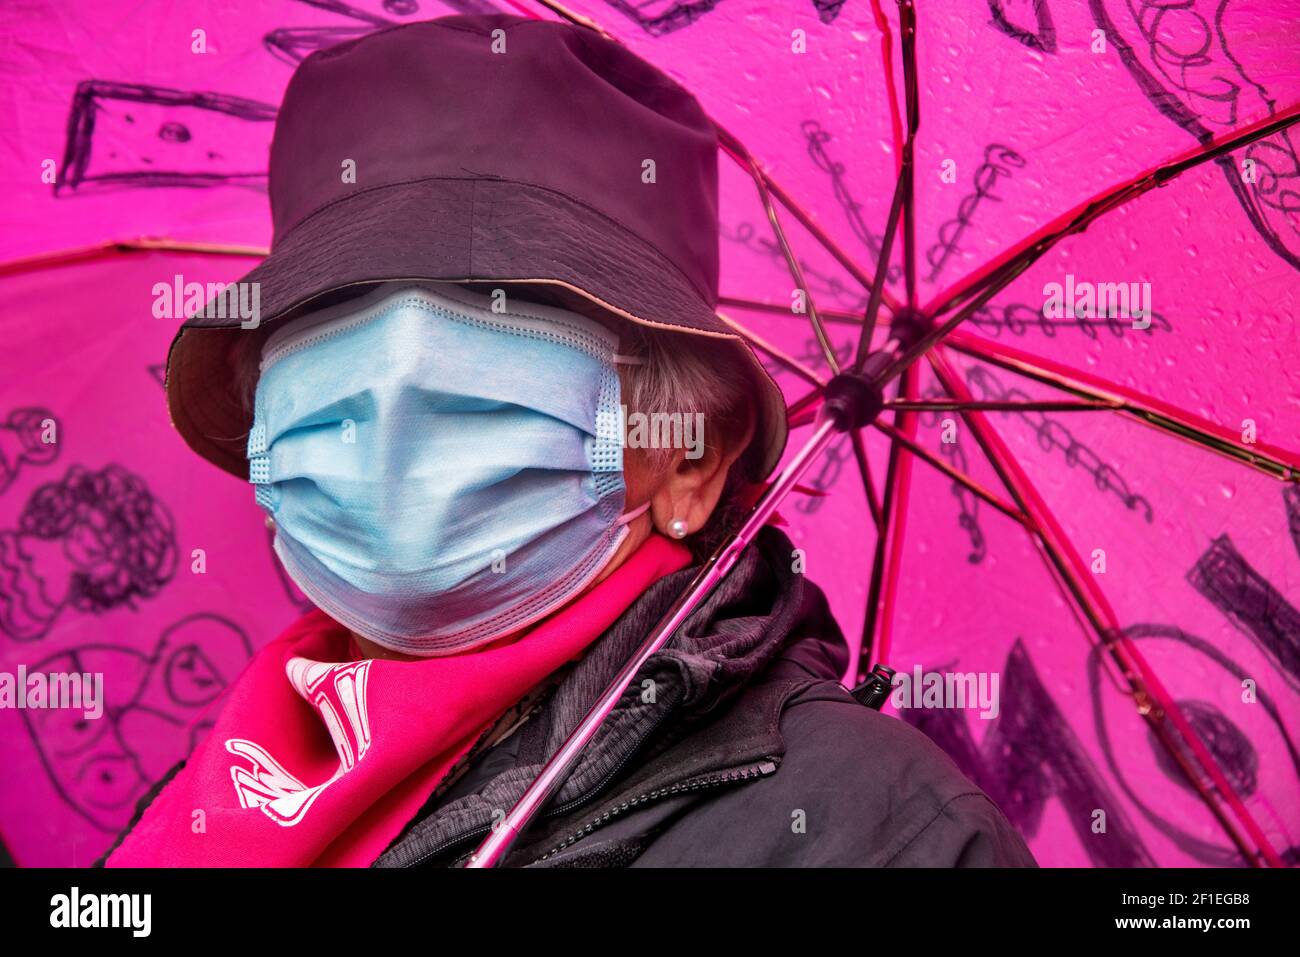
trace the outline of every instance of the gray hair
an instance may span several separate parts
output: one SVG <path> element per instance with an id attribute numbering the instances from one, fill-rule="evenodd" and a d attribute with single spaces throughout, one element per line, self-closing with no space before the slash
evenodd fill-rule
<path id="1" fill-rule="evenodd" d="M 729 437 L 742 434 L 757 411 L 755 372 L 743 351 L 747 347 L 736 341 L 655 329 L 629 323 L 621 352 L 644 358 L 644 364 L 630 367 L 623 401 L 630 412 L 701 414 L 704 444 L 714 450 Z M 757 473 L 763 449 L 761 441 L 752 440 L 731 467 L 718 502 L 704 526 L 684 540 L 698 561 L 708 556 L 744 519 L 756 482 L 761 478 Z M 644 449 L 652 471 L 665 470 L 675 450 L 668 448 Z"/>
<path id="2" fill-rule="evenodd" d="M 743 432 L 756 412 L 753 364 L 744 353 L 745 346 L 736 341 L 652 328 L 628 322 L 624 327 L 619 353 L 640 358 L 642 363 L 626 367 L 623 401 L 628 412 L 699 414 L 704 422 L 703 439 L 706 447 L 717 450 L 719 441 Z M 704 527 L 684 540 L 698 560 L 708 555 L 743 519 L 755 484 L 762 451 L 761 441 L 752 441 L 731 467 L 718 504 Z M 235 352 L 235 388 L 246 412 L 251 416 L 265 334 L 244 335 Z M 652 471 L 666 470 L 675 450 L 671 448 L 655 447 L 641 449 Z"/>

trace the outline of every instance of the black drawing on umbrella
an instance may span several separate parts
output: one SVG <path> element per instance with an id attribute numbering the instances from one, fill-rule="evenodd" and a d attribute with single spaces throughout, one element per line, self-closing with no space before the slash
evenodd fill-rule
<path id="1" fill-rule="evenodd" d="M 1010 504 L 971 484 L 957 466 L 947 466 L 964 490 L 1019 520 L 1041 545 L 1072 592 L 1072 603 L 1083 612 L 1094 630 L 1115 640 L 1106 640 L 1106 650 L 1123 661 L 1129 637 L 1119 632 L 1109 608 L 1091 590 L 1071 561 L 1071 549 L 1043 516 L 1026 480 L 1015 473 L 1004 449 L 998 447 L 991 432 L 982 429 L 982 399 L 970 394 L 969 388 L 981 385 L 976 377 L 964 378 L 948 365 L 945 350 L 933 348 L 960 323 L 979 314 L 997 294 L 1061 239 L 1084 228 L 1101 214 L 1157 185 L 1156 177 L 1125 184 L 1101 195 L 1096 203 L 1078 208 L 1063 226 L 1040 229 L 1019 248 L 1009 252 L 1005 264 L 986 275 L 972 275 L 941 302 L 926 305 L 923 315 L 916 298 L 917 263 L 910 251 L 915 245 L 911 170 L 904 170 L 897 183 L 894 213 L 878 240 L 884 262 L 876 264 L 877 272 L 892 265 L 891 249 L 896 231 L 902 230 L 909 250 L 903 270 L 908 289 L 906 303 L 899 300 L 863 270 L 846 267 L 867 292 L 850 289 L 827 274 L 800 270 L 801 261 L 789 253 L 787 245 L 757 238 L 757 231 L 747 223 L 740 224 L 728 238 L 754 247 L 768 256 L 786 258 L 796 288 L 841 299 L 852 299 L 859 314 L 852 319 L 862 332 L 856 359 L 849 368 L 849 375 L 864 379 L 870 357 L 871 382 L 882 392 L 898 378 L 900 399 L 885 401 L 893 406 L 895 426 L 902 426 L 926 408 L 914 407 L 917 397 L 914 363 L 924 355 L 933 364 L 945 393 L 959 404 L 961 414 L 970 424 L 974 440 L 986 456 L 1009 471 L 1003 481 L 1015 503 Z M 1226 75 L 1236 64 L 1221 45 L 1209 47 L 1220 56 L 1207 58 L 1210 66 L 1198 62 L 1186 64 L 1192 71 L 1181 70 L 1166 78 L 1167 87 L 1151 74 L 1144 56 L 1157 71 L 1157 37 L 1162 7 L 1143 1 L 1141 14 L 1129 3 L 1127 12 L 1108 0 L 1091 0 L 1093 12 L 1121 51 L 1125 63 L 1153 102 L 1197 137 L 1203 148 L 1186 159 L 1171 161 L 1158 169 L 1160 186 L 1201 162 L 1219 162 L 1253 225 L 1285 259 L 1296 265 L 1292 236 L 1284 235 L 1285 218 L 1294 214 L 1293 191 L 1286 191 L 1284 182 L 1300 174 L 1285 126 L 1295 117 L 1272 124 L 1257 124 L 1214 142 L 1210 127 L 1200 123 L 1201 110 L 1224 105 L 1204 95 L 1206 88 L 1189 80 L 1218 64 Z M 1230 745 L 1221 749 L 1222 768 L 1211 762 L 1203 774 L 1187 772 L 1189 763 L 1206 761 L 1198 756 L 1187 758 L 1177 739 L 1180 732 L 1165 725 L 1165 715 L 1184 703 L 1162 700 L 1149 686 L 1141 669 L 1125 671 L 1129 685 L 1126 691 L 1143 706 L 1139 711 L 1157 733 L 1164 754 L 1175 755 L 1190 787 L 1195 787 L 1203 800 L 1220 816 L 1241 857 L 1251 862 L 1272 861 L 1269 847 L 1255 837 L 1249 817 L 1232 808 L 1225 812 L 1221 806 L 1236 786 L 1245 787 L 1253 780 L 1249 752 L 1236 734 L 1199 702 L 1187 702 L 1189 722 L 1194 718 L 1204 733 Z M 1034 762 L 1032 749 L 1008 780 L 1013 793 L 1005 803 L 1016 808 L 1024 827 L 1033 828 L 1041 817 L 1041 796 L 1052 792 L 1075 803 L 1099 796 L 1106 805 L 1114 805 L 1113 797 L 1090 786 L 1097 769 L 1073 762 L 1072 751 L 1082 752 L 1067 741 L 1058 745 L 1064 766 L 1044 770 L 1043 761 Z M 1024 157 L 1013 149 L 995 144 L 986 150 L 984 163 L 975 174 L 974 190 L 961 200 L 955 217 L 947 221 L 924 258 L 932 268 L 932 281 L 961 250 L 959 241 L 976 220 L 982 203 L 1002 200 L 993 192 L 999 181 L 1025 165 Z M 1085 447 L 1068 431 L 1053 427 L 1049 420 L 1032 418 L 1042 412 L 1041 405 L 1019 390 L 1002 389 L 996 402 L 1017 403 L 1023 407 L 1016 413 L 1032 424 L 1038 421 L 1038 438 L 1048 451 L 1060 451 L 1072 465 L 1082 461 L 1102 491 L 1113 491 L 1130 510 L 1143 511 L 1150 522 L 1150 505 L 1097 457 L 1088 458 Z M 711 0 L 693 4 L 667 1 L 636 6 L 619 2 L 609 4 L 629 16 L 648 32 L 656 36 L 690 25 L 717 5 Z M 881 544 L 887 540 L 895 471 L 894 464 L 900 445 L 895 437 L 883 502 L 874 501 L 874 490 L 858 445 L 854 445 Z M 884 564 L 884 545 L 877 545 L 863 641 L 864 656 L 870 653 L 882 599 L 876 570 Z M 1293 476 L 1289 466 L 1264 454 L 1244 453 L 1232 443 L 1221 442 L 1214 450 L 1276 476 Z M 826 467 L 836 472 L 845 459 L 843 442 L 836 442 L 826 426 L 819 427 L 819 438 L 808 441 L 806 463 L 832 449 Z M 809 317 L 817 331 L 813 339 L 825 356 L 812 364 L 838 374 L 843 360 L 828 339 L 817 314 L 810 310 Z M 899 156 L 910 156 L 911 140 L 916 129 L 915 58 L 904 41 L 904 74 L 908 79 L 909 121 L 907 151 L 898 150 Z M 183 121 L 169 118 L 159 126 L 157 139 L 171 147 L 194 143 L 188 126 L 175 126 Z M 1145 34 L 1150 47 L 1144 54 L 1115 28 L 1107 13 L 1113 8 L 1119 17 L 1131 16 L 1137 25 L 1132 30 Z M 1118 408 L 1080 384 L 1057 380 L 1050 382 L 1068 392 L 1092 408 Z M 1022 647 L 1014 648 L 1006 670 L 1021 676 L 1031 688 L 1036 677 Z M 1262 173 L 1254 183 L 1244 184 L 1229 154 L 1239 151 L 1256 162 Z M 877 319 L 883 307 L 892 319 L 885 347 L 871 354 Z M 1204 447 L 1213 447 L 1207 432 L 1176 418 L 1175 422 Z M 1236 97 L 1249 87 L 1257 91 L 1272 113 L 1272 103 L 1258 84 L 1229 82 Z M 848 418 L 836 423 L 839 432 L 849 432 L 855 443 L 866 422 L 847 424 Z M 1067 320 L 1060 328 L 1075 328 L 1095 339 L 1100 328 Z M 846 191 L 835 192 L 851 222 L 856 207 Z M 1029 736 L 1012 723 L 1003 736 L 1033 745 Z M 900 20 L 914 23 L 914 13 L 909 0 L 899 0 Z M 1038 702 L 1068 732 L 1049 698 Z M 827 381 L 818 381 L 813 373 L 819 401 L 829 395 Z M 1023 724 L 1041 734 L 1047 725 L 1025 716 Z M 1147 851 L 1134 842 L 1129 851 L 1130 859 L 1141 860 Z M 755 168 L 751 172 L 757 182 L 773 187 L 771 180 Z M 1023 23 L 1019 17 L 1007 18 L 1008 2 L 997 4 L 1008 23 Z M 819 131 L 810 149 L 822 150 L 827 138 Z M 975 348 L 948 338 L 954 352 Z M 331 3 L 326 8 L 345 13 L 355 8 Z M 153 183 L 131 180 L 128 185 L 178 185 L 166 182 Z M 813 233 L 828 248 L 834 245 L 824 233 Z M 837 4 L 818 4 L 819 11 L 839 10 Z M 769 504 L 764 500 L 755 511 L 755 518 L 762 518 L 761 510 Z M 960 732 L 951 736 L 955 747 L 961 747 Z M 836 177 L 835 166 L 828 161 L 824 169 Z M 188 185 L 228 185 L 216 180 Z M 1221 2 L 1215 15 L 1220 17 L 1229 4 Z M 1141 398 L 1132 400 L 1128 410 L 1141 407 Z M 1046 5 L 1034 4 L 1035 15 L 1046 11 Z M 75 173 L 75 164 L 65 162 L 65 171 Z M 1167 24 L 1181 29 L 1184 21 L 1174 20 Z M 785 486 L 785 492 L 795 484 L 797 474 Z M 526 823 L 526 818 L 512 821 L 512 827 Z M 727 143 L 735 156 L 736 143 Z M 1042 37 L 1041 21 L 1035 35 Z M 771 210 L 770 200 L 764 195 L 765 205 Z M 1225 851 L 1225 859 L 1232 858 L 1232 851 Z M 1003 314 L 1010 329 L 1010 315 Z M 985 786 L 997 797 L 996 788 Z M 773 226 L 781 232 L 773 214 Z M 777 197 L 790 208 L 785 197 Z M 1200 0 L 1190 0 L 1194 8 Z M 901 436 L 906 429 L 895 429 Z M 1175 430 L 1164 424 L 1166 432 Z"/>
<path id="2" fill-rule="evenodd" d="M 366 5 L 335 0 L 305 0 L 308 5 L 347 17 L 359 23 L 351 26 L 303 27 L 290 27 L 273 30 L 264 37 L 263 42 L 270 54 L 294 66 L 315 50 L 333 46 L 364 35 L 376 29 L 400 22 L 383 14 L 366 9 Z M 396 3 L 390 1 L 370 6 L 379 6 L 385 13 L 407 14 L 415 12 L 416 2 Z"/>
<path id="3" fill-rule="evenodd" d="M 1154 826 L 1187 853 L 1206 864 L 1232 867 L 1240 862 L 1236 849 L 1210 843 L 1185 831 L 1151 806 L 1159 801 L 1149 795 L 1144 801 L 1137 776 L 1123 772 L 1115 751 L 1102 700 L 1103 677 L 1101 647 L 1087 661 L 1097 739 L 1111 771 L 1133 806 Z M 1178 699 L 1178 706 L 1209 748 L 1227 778 L 1242 797 L 1249 798 L 1256 793 L 1261 750 L 1250 736 L 1216 706 L 1203 700 Z M 1123 629 L 1129 640 L 1151 642 L 1170 641 L 1213 664 L 1233 687 L 1238 688 L 1253 675 L 1210 642 L 1169 624 L 1139 623 Z M 1300 783 L 1300 755 L 1282 719 L 1277 704 L 1263 688 L 1257 688 L 1255 708 L 1261 709 L 1281 739 L 1297 779 Z M 1174 764 L 1167 750 L 1151 736 L 1147 738 L 1153 760 L 1162 771 L 1162 778 L 1189 792 L 1191 788 L 1182 769 Z M 1284 862 L 1291 866 L 1300 863 L 1300 843 L 1280 850 Z M 1204 670 L 1199 661 L 1185 669 L 1190 673 L 1202 674 Z"/>
<path id="4" fill-rule="evenodd" d="M 1128 510 L 1140 512 L 1149 524 L 1154 520 L 1153 508 L 1146 498 L 1134 492 L 1115 467 L 1106 462 L 1091 448 L 1080 440 L 1056 417 L 1031 409 L 1019 411 L 998 413 L 1004 416 L 1016 415 L 1033 428 L 1037 443 L 1042 450 L 1049 452 L 1060 452 L 1067 466 L 1081 468 L 1090 473 L 1098 490 L 1104 492 L 1113 492 Z M 974 390 L 977 399 L 1032 404 L 1032 397 L 1019 388 L 1004 386 L 992 372 L 982 366 L 973 366 L 966 372 L 966 381 Z"/>
<path id="5" fill-rule="evenodd" d="M 251 138 L 240 128 L 249 123 L 269 123 L 275 118 L 275 106 L 257 101 L 213 92 L 194 92 L 141 84 L 88 80 L 79 83 L 72 101 L 65 152 L 54 189 L 56 197 L 122 189 L 170 187 L 207 188 L 230 185 L 265 190 L 265 156 L 250 145 Z"/>
<path id="6" fill-rule="evenodd" d="M 1057 52 L 1056 31 L 1048 0 L 987 0 L 994 27 L 1029 47 L 1047 53 Z"/>
<path id="7" fill-rule="evenodd" d="M 0 494 L 4 493 L 16 480 L 25 468 L 47 466 L 57 459 L 59 452 L 57 429 L 58 424 L 51 412 L 41 407 L 24 407 L 12 410 L 0 427 Z"/>
<path id="8" fill-rule="evenodd" d="M 100 831 L 115 835 L 128 821 L 135 804 L 148 786 L 193 749 L 211 725 L 206 711 L 244 667 L 254 650 L 243 628 L 219 614 L 196 613 L 168 626 L 148 653 L 123 644 L 93 643 L 77 646 L 29 666 L 29 671 L 106 675 L 102 717 L 89 720 L 77 709 L 24 710 L 22 714 L 48 777 L 61 799 Z"/>
<path id="9" fill-rule="evenodd" d="M 820 510 L 825 501 L 824 494 L 837 483 L 850 454 L 843 442 L 838 442 L 828 447 L 818 470 L 807 483 L 818 494 L 802 497 L 795 502 L 795 509 L 808 516 Z"/>
<path id="10" fill-rule="evenodd" d="M 829 274 L 805 264 L 801 264 L 807 284 L 805 288 L 811 293 L 819 297 L 825 296 L 829 297 L 846 309 L 860 311 L 867 303 L 867 294 L 849 285 L 842 276 Z M 781 249 L 750 222 L 741 220 L 733 229 L 724 224 L 720 226 L 720 238 L 742 245 L 775 261 L 781 261 L 783 257 Z"/>
<path id="11" fill-rule="evenodd" d="M 1118 49 L 1122 60 L 1145 95 L 1164 114 L 1204 144 L 1214 138 L 1213 128 L 1226 129 L 1235 126 L 1240 115 L 1254 115 L 1262 110 L 1275 116 L 1276 102 L 1265 86 L 1248 75 L 1241 61 L 1229 51 L 1224 21 L 1232 15 L 1232 0 L 1186 0 L 1175 5 L 1148 0 L 1089 0 L 1094 19 Z M 1254 228 L 1277 254 L 1300 270 L 1300 159 L 1288 128 L 1247 145 L 1241 158 L 1255 164 L 1249 177 L 1231 154 L 1215 159 Z"/>
<path id="12" fill-rule="evenodd" d="M 1001 336 L 1004 331 L 1018 337 L 1024 337 L 1031 329 L 1048 338 L 1055 338 L 1061 331 L 1078 331 L 1091 340 L 1099 338 L 1100 330 L 1104 330 L 1117 339 L 1129 335 L 1150 335 L 1172 332 L 1172 327 L 1164 315 L 1152 309 L 1149 318 L 1151 323 L 1144 327 L 1135 327 L 1132 322 L 1133 317 L 1125 314 L 1124 310 L 1116 310 L 1115 314 L 1094 317 L 1079 315 L 1073 318 L 1056 319 L 1047 317 L 1042 306 L 1034 307 L 1024 303 L 1003 303 L 996 305 L 988 304 L 975 311 L 968 320 L 974 328 L 991 333 L 995 337 Z"/>
<path id="13" fill-rule="evenodd" d="M 993 193 L 1000 179 L 1013 177 L 1015 170 L 1025 168 L 1027 161 L 1024 156 L 1012 148 L 993 142 L 985 148 L 983 161 L 973 175 L 974 189 L 960 201 L 956 215 L 940 226 L 937 241 L 926 251 L 926 259 L 932 268 L 926 279 L 932 282 L 936 280 L 952 256 L 961 251 L 960 240 L 973 221 L 980 206 L 986 202 L 1001 202 L 1002 198 Z"/>
<path id="14" fill-rule="evenodd" d="M 45 637 L 66 609 L 97 615 L 156 596 L 176 572 L 177 550 L 171 515 L 142 479 L 118 465 L 110 465 L 97 472 L 73 465 L 62 480 L 44 484 L 33 492 L 19 516 L 17 529 L 0 529 L 0 632 L 16 641 L 29 642 Z"/>
<path id="15" fill-rule="evenodd" d="M 801 125 L 801 130 L 807 141 L 809 155 L 818 169 L 828 174 L 832 181 L 835 198 L 855 235 L 865 245 L 873 259 L 880 255 L 880 237 L 869 228 L 862 214 L 862 206 L 853 196 L 845 178 L 846 167 L 844 163 L 830 158 L 825 145 L 833 138 L 817 120 L 805 120 Z M 891 264 L 887 273 L 890 281 L 897 281 L 901 276 L 901 265 Z M 865 296 L 857 307 L 865 306 Z M 805 266 L 805 276 L 809 269 Z"/>
<path id="16" fill-rule="evenodd" d="M 647 33 L 656 37 L 665 35 L 690 26 L 715 8 L 721 0 L 640 0 L 634 3 L 629 0 L 604 0 L 609 6 L 638 24 Z"/>
<path id="17" fill-rule="evenodd" d="M 1000 714 L 992 720 L 981 744 L 975 744 L 962 709 L 900 708 L 902 718 L 925 733 L 949 754 L 968 777 L 992 798 L 1022 834 L 1037 834 L 1048 800 L 1054 798 L 1061 804 L 1083 850 L 1095 865 L 1109 867 L 1153 866 L 1153 860 L 1118 799 L 1105 782 L 1041 680 L 1020 639 L 1014 641 L 1001 672 L 1003 686 L 1015 692 L 1002 696 Z M 1105 833 L 1093 833 L 1097 810 L 1105 811 Z M 947 673 L 955 671 L 951 664 L 926 670 Z"/>
<path id="18" fill-rule="evenodd" d="M 1188 582 L 1225 616 L 1265 654 L 1278 674 L 1294 688 L 1300 691 L 1300 612 L 1262 575 L 1248 563 L 1235 546 L 1228 535 L 1224 534 L 1215 539 L 1187 575 Z"/>
<path id="19" fill-rule="evenodd" d="M 1299 557 L 1300 555 L 1300 489 L 1295 486 L 1290 486 L 1284 490 L 1283 497 L 1289 532 Z"/>

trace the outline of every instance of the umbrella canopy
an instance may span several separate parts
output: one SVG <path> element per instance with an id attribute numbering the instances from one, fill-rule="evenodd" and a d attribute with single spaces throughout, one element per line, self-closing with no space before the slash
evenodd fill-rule
<path id="1" fill-rule="evenodd" d="M 293 65 L 312 51 L 395 23 L 464 11 L 585 17 L 685 83 L 719 126 L 722 145 L 722 314 L 750 334 L 788 394 L 795 423 L 812 424 L 825 381 L 866 352 L 890 346 L 888 405 L 874 427 L 833 440 L 802 478 L 824 495 L 793 497 L 781 509 L 813 580 L 825 588 L 855 651 L 848 683 L 879 659 L 906 676 L 886 709 L 926 730 L 1001 805 L 1045 865 L 1289 863 L 1300 848 L 1300 512 L 1296 333 L 1289 320 L 1300 305 L 1300 171 L 1292 122 L 1300 113 L 1300 3 L 1188 0 L 1182 4 L 975 0 L 956 5 L 810 2 L 779 11 L 751 0 L 722 3 L 393 3 L 283 3 L 255 5 L 102 3 L 73 17 L 53 2 L 6 10 L 4 163 L 13 190 L 1 236 L 0 671 L 103 673 L 103 716 L 37 708 L 0 711 L 0 835 L 20 864 L 86 864 L 109 843 L 149 784 L 189 749 L 254 648 L 278 634 L 305 603 L 279 571 L 249 489 L 196 458 L 167 425 L 159 374 L 179 313 L 159 306 L 163 287 L 239 279 L 270 242 L 264 168 L 276 108 Z"/>

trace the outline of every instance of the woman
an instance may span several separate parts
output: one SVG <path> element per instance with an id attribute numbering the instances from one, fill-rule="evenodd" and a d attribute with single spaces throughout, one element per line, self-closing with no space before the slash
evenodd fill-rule
<path id="1" fill-rule="evenodd" d="M 168 355 L 168 405 L 177 428 L 194 450 L 249 482 L 275 530 L 276 555 L 317 608 L 261 650 L 232 688 L 209 736 L 148 797 L 106 861 L 110 865 L 445 866 L 463 862 L 526 787 L 693 574 L 692 567 L 734 524 L 780 456 L 786 431 L 780 392 L 717 315 L 716 137 L 695 100 L 652 66 L 583 28 L 492 14 L 395 27 L 309 57 L 294 75 L 277 122 L 270 177 L 275 232 L 272 254 L 252 274 L 265 315 L 242 326 L 233 310 L 188 319 Z M 863 706 L 839 684 L 848 650 L 819 590 L 799 574 L 789 539 L 766 527 L 723 583 L 640 673 L 544 811 L 518 841 L 505 863 L 542 866 L 1033 865 L 1033 859 L 1003 815 L 920 733 Z M 669 442 L 630 441 L 632 416 L 660 414 L 683 425 Z"/>

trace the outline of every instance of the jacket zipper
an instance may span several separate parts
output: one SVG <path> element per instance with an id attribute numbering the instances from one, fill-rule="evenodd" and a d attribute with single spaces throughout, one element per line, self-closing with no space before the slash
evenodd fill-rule
<path id="1" fill-rule="evenodd" d="M 570 846 L 622 813 L 632 810 L 652 801 L 678 794 L 743 782 L 774 773 L 780 760 L 772 756 L 756 763 L 706 774 L 640 794 L 608 810 L 541 856 L 529 863 L 537 863 Z M 492 829 L 492 825 L 485 825 L 445 841 L 405 866 L 414 868 L 427 860 L 469 840 L 486 836 Z M 541 816 L 551 817 L 591 798 L 595 791 L 558 808 L 545 811 Z M 464 855 L 452 864 L 459 865 L 469 855 Z M 612 773 L 602 785 L 612 778 Z"/>
<path id="2" fill-rule="evenodd" d="M 593 799 L 614 780 L 631 758 L 639 751 L 639 747 L 634 747 L 598 782 L 583 794 L 561 805 L 543 810 L 540 817 L 552 817 L 561 815 Z M 432 858 L 466 841 L 487 835 L 492 829 L 492 824 L 487 824 L 448 839 L 404 866 L 417 867 Z M 667 716 L 668 711 L 662 711 L 642 736 L 642 743 L 649 738 Z"/>
<path id="3" fill-rule="evenodd" d="M 621 814 L 656 800 L 684 793 L 738 783 L 771 774 L 777 769 L 778 760 L 773 756 L 756 763 L 703 775 L 640 794 L 606 811 L 547 852 L 531 861 L 529 865 L 538 863 L 571 846 Z"/>

